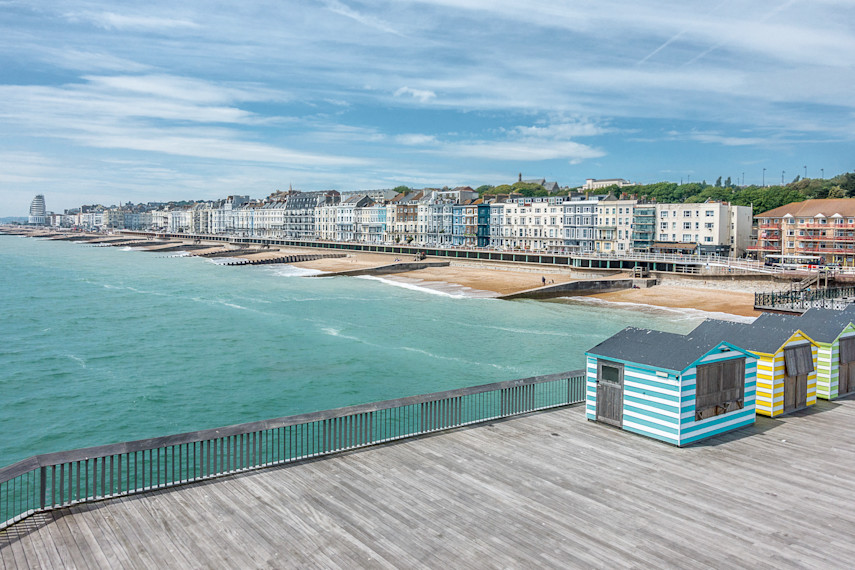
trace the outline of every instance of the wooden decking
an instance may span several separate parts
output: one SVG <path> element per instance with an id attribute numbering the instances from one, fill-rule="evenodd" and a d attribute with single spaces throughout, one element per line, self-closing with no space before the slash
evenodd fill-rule
<path id="1" fill-rule="evenodd" d="M 718 568 L 853 567 L 855 549 L 855 399 L 828 403 L 779 419 L 759 418 L 756 427 L 681 449 L 583 420 L 583 407 L 547 412 L 295 465 L 220 479 L 202 484 L 67 509 L 33 517 L 0 534 L 0 568 L 49 567 L 188 567 L 192 568 L 297 567 L 349 568 L 638 567 Z"/>

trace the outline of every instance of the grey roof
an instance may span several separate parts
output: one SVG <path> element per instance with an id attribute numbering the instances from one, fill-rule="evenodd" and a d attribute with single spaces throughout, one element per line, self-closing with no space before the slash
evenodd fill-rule
<path id="1" fill-rule="evenodd" d="M 689 334 L 701 336 L 705 338 L 723 340 L 743 349 L 771 354 L 777 352 L 800 327 L 794 327 L 766 326 L 761 323 L 747 324 L 707 319 L 699 325 Z"/>
<path id="2" fill-rule="evenodd" d="M 647 365 L 679 372 L 684 370 L 695 361 L 714 348 L 723 341 L 730 342 L 729 338 L 719 338 L 715 335 L 707 336 L 690 334 L 686 335 L 632 327 L 628 327 L 590 349 L 589 354 Z"/>
<path id="3" fill-rule="evenodd" d="M 818 308 L 812 308 L 800 316 L 765 313 L 755 320 L 755 324 L 767 327 L 771 326 L 785 328 L 793 332 L 798 329 L 817 342 L 831 343 L 841 334 L 843 330 L 855 317 L 854 313 Z"/>

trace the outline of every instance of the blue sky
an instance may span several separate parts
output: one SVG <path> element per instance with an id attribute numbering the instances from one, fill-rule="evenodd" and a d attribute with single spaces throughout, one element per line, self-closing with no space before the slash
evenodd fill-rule
<path id="1" fill-rule="evenodd" d="M 810 178 L 855 170 L 855 1 L 641 2 L 619 0 L 522 2 L 501 0 L 351 1 L 129 2 L 92 0 L 0 1 L 0 216 L 25 215 L 33 195 L 45 193 L 48 208 L 55 211 L 84 204 L 216 198 L 235 193 L 261 197 L 276 189 L 318 190 L 495 184 L 542 177 L 575 187 L 588 178 L 621 177 L 644 183 L 730 177 L 760 184 L 764 167 L 767 184 L 807 173 Z"/>

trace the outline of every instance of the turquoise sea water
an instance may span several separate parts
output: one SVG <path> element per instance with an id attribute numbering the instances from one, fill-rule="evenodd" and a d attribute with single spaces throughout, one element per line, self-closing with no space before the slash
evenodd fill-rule
<path id="1" fill-rule="evenodd" d="M 700 315 L 579 303 L 507 301 L 449 296 L 374 279 L 305 277 L 291 266 L 225 267 L 204 259 L 0 235 L 0 467 L 35 454 L 183 432 L 555 372 L 583 368 L 584 351 L 629 324 L 686 333 L 700 320 Z"/>

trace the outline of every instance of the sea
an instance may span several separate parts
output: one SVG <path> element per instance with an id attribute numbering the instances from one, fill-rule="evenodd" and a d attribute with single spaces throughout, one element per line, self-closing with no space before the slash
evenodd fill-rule
<path id="1" fill-rule="evenodd" d="M 123 248 L 0 235 L 0 467 L 37 454 L 184 432 L 583 368 L 585 351 L 628 325 L 686 333 L 707 315 L 699 311 L 662 309 L 587 300 L 505 301 L 434 289 L 391 279 L 313 276 L 318 273 L 287 265 L 232 267 L 180 253 L 156 253 Z"/>

